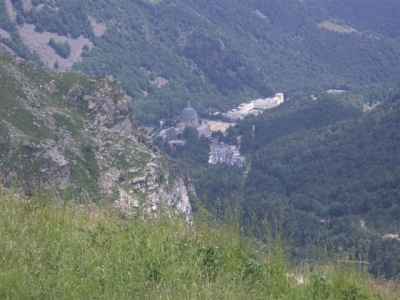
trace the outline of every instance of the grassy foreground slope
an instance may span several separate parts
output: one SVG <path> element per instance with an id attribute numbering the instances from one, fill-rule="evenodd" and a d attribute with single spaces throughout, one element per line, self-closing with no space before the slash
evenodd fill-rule
<path id="1" fill-rule="evenodd" d="M 306 266 L 296 270 L 291 268 L 279 242 L 272 240 L 264 246 L 255 246 L 241 235 L 239 229 L 231 224 L 215 226 L 203 220 L 197 220 L 191 227 L 178 220 L 122 220 L 108 211 L 89 206 L 73 207 L 59 204 L 63 202 L 42 194 L 32 199 L 18 198 L 0 189 L 0 298 L 5 299 L 199 299 L 396 299 L 396 291 L 387 285 L 383 286 L 369 279 L 367 274 L 340 264 L 328 264 L 323 267 L 313 266 L 313 272 Z M 303 277 L 303 284 L 298 283 L 300 273 Z"/>

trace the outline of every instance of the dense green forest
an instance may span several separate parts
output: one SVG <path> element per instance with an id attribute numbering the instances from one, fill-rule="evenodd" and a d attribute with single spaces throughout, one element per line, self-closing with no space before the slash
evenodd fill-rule
<path id="1" fill-rule="evenodd" d="M 251 167 L 244 190 L 243 202 L 245 217 L 249 219 L 255 215 L 261 220 L 266 216 L 283 220 L 283 228 L 293 247 L 293 255 L 299 259 L 315 259 L 318 255 L 321 245 L 333 251 L 335 247 L 347 248 L 351 257 L 370 257 L 370 270 L 376 275 L 395 277 L 400 274 L 400 261 L 393 250 L 400 243 L 396 237 L 384 238 L 389 234 L 398 234 L 400 226 L 399 218 L 400 214 L 400 154 L 400 93 L 371 111 L 361 116 L 360 98 L 350 94 L 346 96 L 319 95 L 317 102 L 300 95 L 276 109 L 259 118 L 248 119 L 235 129 L 244 136 L 249 136 L 252 123 L 256 126 L 255 142 L 249 143 L 246 150 L 252 157 Z"/>
<path id="2" fill-rule="evenodd" d="M 76 1 L 56 0 L 52 1 L 34 0 L 31 10 L 24 10 L 22 0 L 12 0 L 19 24 L 28 23 L 34 24 L 38 32 L 47 31 L 74 38 L 82 35 L 94 42 L 94 47 L 83 51 L 83 62 L 76 63 L 74 68 L 95 75 L 113 75 L 122 80 L 125 88 L 133 98 L 136 116 L 140 122 L 152 122 L 177 115 L 188 98 L 199 112 L 211 112 L 228 109 L 246 100 L 268 96 L 278 90 L 289 94 L 303 87 L 336 88 L 352 88 L 374 84 L 396 85 L 399 81 L 399 62 L 400 50 L 395 17 L 400 5 L 390 0 L 385 7 L 380 1 L 371 1 L 371 5 L 361 5 L 361 1 L 351 0 L 347 6 L 338 6 L 335 1 L 255 0 L 246 1 L 174 0 L 157 1 L 153 4 L 146 0 Z M 2 8 L 0 27 L 12 33 L 12 39 L 3 42 L 23 57 L 32 58 L 20 41 L 16 25 L 7 18 L 6 10 Z M 353 26 L 357 31 L 350 34 L 337 33 L 317 26 L 321 21 L 334 20 L 343 26 Z M 90 27 L 89 16 L 106 25 L 108 29 L 102 37 L 96 37 Z M 159 88 L 154 84 L 156 78 L 163 78 L 168 83 Z M 375 22 L 370 22 L 373 13 Z M 388 9 L 389 17 L 385 20 Z"/>
<path id="3" fill-rule="evenodd" d="M 400 262 L 397 249 L 400 242 L 394 235 L 398 234 L 400 226 L 400 168 L 399 144 L 400 108 L 400 94 L 393 96 L 394 90 L 371 89 L 334 95 L 321 91 L 314 91 L 315 101 L 305 92 L 295 93 L 290 100 L 258 117 L 249 117 L 230 129 L 222 141 L 241 136 L 241 151 L 247 156 L 249 171 L 224 165 L 207 165 L 208 144 L 207 139 L 198 137 L 195 130 L 187 129 L 183 137 L 188 143 L 182 147 L 173 148 L 154 142 L 173 158 L 177 160 L 196 186 L 197 195 L 202 204 L 219 216 L 223 216 L 224 211 L 228 206 L 241 210 L 245 224 L 249 222 L 254 226 L 254 218 L 258 219 L 261 227 L 266 217 L 270 221 L 267 228 L 274 231 L 276 224 L 281 224 L 286 242 L 291 248 L 293 258 L 296 262 L 318 259 L 322 251 L 334 252 L 343 249 L 348 252 L 348 259 L 369 261 L 370 272 L 376 276 L 394 278 L 400 275 Z M 255 139 L 251 140 L 251 129 L 254 124 L 256 130 Z M 200 204 L 192 198 L 195 210 Z M 374 109 L 377 101 L 383 102 Z M 372 110 L 362 113 L 367 108 Z M 364 107 L 365 102 L 371 103 Z"/>
<path id="4" fill-rule="evenodd" d="M 331 14 L 335 18 L 348 21 L 349 25 L 359 29 L 360 30 L 373 31 L 382 35 L 389 36 L 399 41 L 400 35 L 400 29 L 398 25 L 398 17 L 400 13 L 400 5 L 395 1 L 389 0 L 373 1 L 369 1 L 367 6 L 365 1 L 361 0 L 352 0 L 346 1 L 346 5 L 338 5 L 336 0 L 319 1 Z"/>

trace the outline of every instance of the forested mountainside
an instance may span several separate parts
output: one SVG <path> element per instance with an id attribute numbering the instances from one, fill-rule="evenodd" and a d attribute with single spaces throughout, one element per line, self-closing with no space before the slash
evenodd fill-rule
<path id="1" fill-rule="evenodd" d="M 119 1 L 5 0 L 0 2 L 0 12 L 1 42 L 17 54 L 25 58 L 40 59 L 51 68 L 71 68 L 95 75 L 113 75 L 120 79 L 135 104 L 134 113 L 141 122 L 151 122 L 176 115 L 188 98 L 199 112 L 211 112 L 227 109 L 246 100 L 269 95 L 276 90 L 289 93 L 306 86 L 349 88 L 374 84 L 394 85 L 399 81 L 399 60 L 400 52 L 396 14 L 399 10 L 400 4 L 394 1 L 368 1 L 369 5 L 362 5 L 361 1 L 350 1 L 345 5 L 338 5 L 337 1 L 257 0 L 212 1 L 208 0 Z M 34 34 L 48 51 L 43 52 L 28 41 Z M 58 56 L 48 56 L 50 52 Z"/>
<path id="2" fill-rule="evenodd" d="M 0 56 L 0 179 L 2 184 L 20 189 L 27 195 L 35 194 L 38 188 L 66 190 L 74 200 L 79 198 L 110 202 L 128 216 L 136 215 L 178 212 L 184 214 L 188 220 L 191 216 L 191 209 L 185 184 L 176 165 L 163 155 L 159 151 L 138 127 L 132 117 L 130 100 L 121 87 L 121 83 L 110 77 L 100 79 L 86 76 L 80 73 L 55 73 L 42 68 L 38 68 L 32 63 Z"/>
<path id="3" fill-rule="evenodd" d="M 208 165 L 209 142 L 205 137 L 200 138 L 190 131 L 184 133 L 187 145 L 175 149 L 165 145 L 160 145 L 170 156 L 179 161 L 182 168 L 187 171 L 194 184 L 201 203 L 222 219 L 226 210 L 241 208 L 244 223 L 261 228 L 260 237 L 265 234 L 264 230 L 282 230 L 282 235 L 290 250 L 294 261 L 301 262 L 320 259 L 338 252 L 344 250 L 347 254 L 347 259 L 368 262 L 369 271 L 376 276 L 395 278 L 400 274 L 399 248 L 400 244 L 400 206 L 399 155 L 400 97 L 395 90 L 379 93 L 375 90 L 361 91 L 332 94 L 322 91 L 314 91 L 313 95 L 303 92 L 296 93 L 280 106 L 272 109 L 260 116 L 247 118 L 230 128 L 225 136 L 214 134 L 220 141 L 240 145 L 240 151 L 246 155 L 247 168 L 232 167 L 224 164 Z M 371 99 L 371 105 L 364 103 L 366 98 Z M 195 210 L 199 203 L 193 202 Z M 256 131 L 252 137 L 253 125 Z M 372 104 L 378 101 L 382 104 Z"/>
<path id="4" fill-rule="evenodd" d="M 313 259 L 317 257 L 322 246 L 332 251 L 340 247 L 349 251 L 349 257 L 370 260 L 370 270 L 376 275 L 395 277 L 400 274 L 400 264 L 398 251 L 400 232 L 400 167 L 400 93 L 387 100 L 371 111 L 362 114 L 360 102 L 355 95 L 337 95 L 319 94 L 316 101 L 304 95 L 298 95 L 280 107 L 259 118 L 247 119 L 236 130 L 243 134 L 243 139 L 248 147 L 244 149 L 252 156 L 251 169 L 248 174 L 243 192 L 243 203 L 246 219 L 255 216 L 262 219 L 266 216 L 282 220 L 285 235 L 293 246 L 293 255 L 299 259 Z M 253 124 L 257 128 L 253 142 L 250 135 Z"/>
<path id="5" fill-rule="evenodd" d="M 345 21 L 349 25 L 363 31 L 371 31 L 386 36 L 391 37 L 399 41 L 400 35 L 398 16 L 400 12 L 400 7 L 398 2 L 389 0 L 375 1 L 368 1 L 368 3 L 362 0 L 347 0 L 345 5 L 338 5 L 338 2 L 334 0 L 319 1 L 333 18 Z"/>

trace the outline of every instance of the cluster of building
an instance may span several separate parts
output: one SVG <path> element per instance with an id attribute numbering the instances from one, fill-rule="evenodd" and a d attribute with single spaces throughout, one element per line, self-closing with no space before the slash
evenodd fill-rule
<path id="1" fill-rule="evenodd" d="M 182 111 L 179 118 L 179 123 L 174 127 L 161 130 L 157 136 L 160 137 L 171 146 L 185 145 L 187 142 L 179 138 L 179 135 L 182 134 L 186 127 L 191 127 L 197 130 L 199 136 L 209 137 L 211 134 L 211 128 L 208 120 L 199 118 L 196 110 L 195 110 L 188 101 L 186 106 Z M 221 115 L 233 121 L 234 120 L 239 120 L 251 114 L 256 115 L 265 111 L 266 110 L 277 106 L 284 102 L 284 93 L 277 93 L 274 97 L 270 98 L 254 100 L 248 103 L 242 103 L 237 108 Z M 234 166 L 244 167 L 244 157 L 240 155 L 240 153 L 236 146 L 233 146 L 213 140 L 211 146 L 209 161 L 209 164 L 223 163 Z M 219 128 L 218 126 L 214 128 Z"/>
<path id="2" fill-rule="evenodd" d="M 168 142 L 171 146 L 180 145 L 184 145 L 185 141 L 178 139 L 178 135 L 183 133 L 184 129 L 187 127 L 191 127 L 197 130 L 199 134 L 199 136 L 203 136 L 207 137 L 211 135 L 211 131 L 208 122 L 208 120 L 199 118 L 196 110 L 191 106 L 189 100 L 186 106 L 182 111 L 179 118 L 179 122 L 176 127 L 161 130 L 157 136 L 162 137 L 164 142 Z"/>
<path id="3" fill-rule="evenodd" d="M 210 151 L 209 164 L 213 164 L 224 163 L 233 166 L 243 167 L 245 162 L 244 158 L 240 153 L 236 146 L 229 145 L 224 143 L 220 143 L 216 140 L 213 140 L 210 147 Z"/>
<path id="4" fill-rule="evenodd" d="M 231 121 L 240 120 L 251 114 L 257 115 L 263 112 L 268 109 L 278 106 L 284 102 L 284 93 L 276 93 L 273 98 L 268 98 L 262 99 L 262 98 L 254 100 L 248 103 L 244 103 L 240 104 L 237 108 L 231 110 L 226 113 L 221 114 L 227 118 Z"/>

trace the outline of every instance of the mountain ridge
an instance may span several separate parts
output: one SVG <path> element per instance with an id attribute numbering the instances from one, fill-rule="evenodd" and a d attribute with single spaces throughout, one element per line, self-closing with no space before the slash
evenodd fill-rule
<path id="1" fill-rule="evenodd" d="M 226 110 L 246 100 L 267 96 L 278 90 L 283 91 L 289 95 L 295 90 L 311 86 L 327 88 L 354 87 L 376 84 L 395 85 L 398 81 L 397 58 L 400 54 L 396 37 L 374 25 L 368 28 L 368 22 L 362 17 L 363 11 L 370 13 L 369 8 L 352 3 L 358 7 L 353 16 L 344 10 L 336 9 L 329 3 L 319 1 L 301 2 L 292 0 L 263 2 L 259 0 L 230 2 L 166 0 L 152 4 L 147 1 L 122 1 L 109 3 L 102 1 L 95 4 L 89 1 L 71 2 L 56 1 L 52 2 L 38 1 L 27 10 L 19 0 L 12 3 L 16 12 L 15 21 L 11 20 L 4 11 L 0 27 L 11 35 L 10 39 L 2 38 L 1 42 L 27 58 L 26 49 L 18 36 L 18 27 L 35 26 L 35 34 L 57 34 L 61 44 L 68 36 L 73 39 L 80 37 L 88 40 L 86 47 L 74 51 L 82 61 L 74 64 L 73 68 L 94 75 L 103 76 L 111 74 L 122 81 L 124 88 L 133 99 L 136 109 L 134 113 L 140 122 L 147 123 L 175 116 L 189 97 L 200 113 L 206 113 Z M 336 19 L 343 25 L 354 27 L 357 33 L 342 35 L 316 26 L 321 22 Z M 94 21 L 108 28 L 102 35 L 96 36 L 91 25 Z M 161 87 L 155 86 L 152 82 L 157 76 L 169 82 Z M 394 27 L 389 22 L 379 17 L 388 28 Z M 53 56 L 50 68 L 54 67 L 56 56 Z M 150 73 L 142 73 L 141 68 L 147 69 Z M 47 41 L 43 41 L 42 47 L 47 47 Z M 394 12 L 398 7 L 392 3 Z"/>
<path id="2" fill-rule="evenodd" d="M 111 77 L 101 79 L 87 77 L 80 73 L 52 73 L 23 60 L 1 57 L 0 62 L 2 105 L 0 109 L 2 138 L 0 143 L 1 153 L 0 157 L 2 180 L 9 183 L 16 179 L 17 185 L 27 190 L 34 190 L 41 186 L 52 189 L 70 189 L 77 195 L 87 196 L 96 201 L 108 199 L 113 202 L 127 214 L 138 215 L 148 212 L 162 214 L 167 212 L 164 206 L 183 214 L 188 221 L 191 217 L 191 209 L 185 184 L 177 166 L 163 155 L 140 130 L 132 116 L 129 98 L 125 93 L 118 81 Z"/>

